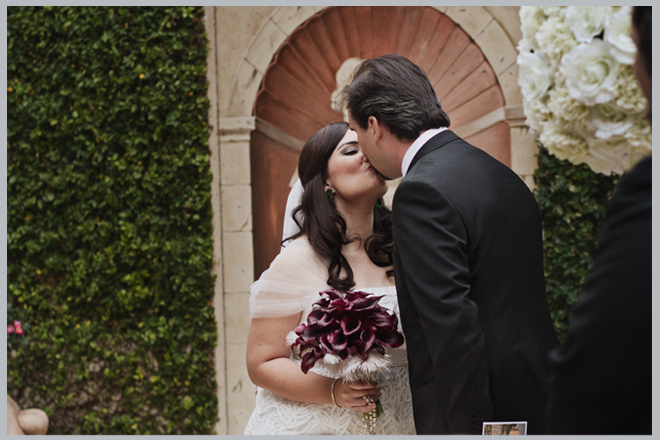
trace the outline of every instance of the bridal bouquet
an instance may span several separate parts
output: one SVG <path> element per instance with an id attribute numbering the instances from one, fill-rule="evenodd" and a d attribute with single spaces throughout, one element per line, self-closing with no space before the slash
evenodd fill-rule
<path id="1" fill-rule="evenodd" d="M 518 46 L 519 83 L 523 96 L 523 105 L 528 125 L 539 134 L 539 140 L 553 155 L 576 164 L 586 163 L 593 171 L 608 175 L 613 172 L 619 174 L 629 169 L 641 158 L 651 153 L 651 123 L 646 117 L 646 101 L 635 77 L 633 67 L 637 47 L 630 37 L 631 7 L 597 6 L 530 6 L 520 8 L 522 39 Z"/>
<path id="2" fill-rule="evenodd" d="M 331 289 L 319 293 L 322 297 L 314 305 L 306 321 L 288 335 L 287 340 L 292 347 L 299 347 L 301 359 L 301 370 L 306 374 L 318 361 L 335 377 L 341 377 L 348 382 L 360 380 L 369 381 L 375 372 L 389 365 L 389 359 L 385 352 L 385 347 L 399 347 L 404 343 L 403 335 L 397 330 L 398 322 L 397 316 L 378 304 L 382 296 L 377 296 L 361 291 L 341 292 Z M 371 433 L 374 434 L 375 420 L 383 411 L 379 401 L 377 407 L 364 421 L 370 424 Z"/>

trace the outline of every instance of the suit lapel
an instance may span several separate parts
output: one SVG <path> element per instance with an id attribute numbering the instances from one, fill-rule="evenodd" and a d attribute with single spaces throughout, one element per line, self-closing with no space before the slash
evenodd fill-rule
<path id="1" fill-rule="evenodd" d="M 455 134 L 455 133 L 449 130 L 444 130 L 433 137 L 426 142 L 413 159 L 409 168 L 409 170 L 424 156 L 429 153 L 436 150 L 453 141 L 462 139 Z"/>

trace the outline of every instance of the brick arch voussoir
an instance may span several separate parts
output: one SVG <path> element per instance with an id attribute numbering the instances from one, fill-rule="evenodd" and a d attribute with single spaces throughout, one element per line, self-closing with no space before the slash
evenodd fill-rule
<path id="1" fill-rule="evenodd" d="M 228 116 L 236 117 L 252 115 L 253 107 L 264 75 L 268 66 L 281 46 L 296 29 L 325 8 L 312 6 L 299 7 L 291 6 L 281 6 L 276 8 L 264 22 L 254 37 L 246 51 L 240 63 L 232 83 Z M 460 26 L 472 40 L 476 40 L 483 33 L 487 26 L 499 27 L 491 13 L 483 7 L 464 7 L 459 9 L 445 6 L 434 6 L 434 8 L 451 19 Z M 496 37 L 489 46 L 481 48 L 485 58 L 492 64 L 494 60 L 501 56 L 502 51 L 512 52 L 516 50 L 514 45 L 504 32 L 495 32 Z M 458 11 L 468 9 L 473 13 L 468 17 L 462 16 Z M 505 92 L 505 103 L 510 100 Z M 498 78 L 503 74 L 498 72 Z"/>

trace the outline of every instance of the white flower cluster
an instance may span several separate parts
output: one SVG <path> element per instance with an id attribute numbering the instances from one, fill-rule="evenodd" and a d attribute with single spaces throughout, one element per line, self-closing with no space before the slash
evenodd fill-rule
<path id="1" fill-rule="evenodd" d="M 519 10 L 523 37 L 518 46 L 519 83 L 522 93 L 527 125 L 538 134 L 539 140 L 553 155 L 576 164 L 586 163 L 593 171 L 609 175 L 613 172 L 619 174 L 629 169 L 641 158 L 651 153 L 651 125 L 646 116 L 646 101 L 635 77 L 633 67 L 637 47 L 630 36 L 631 7 L 593 6 L 546 7 L 524 6 Z"/>

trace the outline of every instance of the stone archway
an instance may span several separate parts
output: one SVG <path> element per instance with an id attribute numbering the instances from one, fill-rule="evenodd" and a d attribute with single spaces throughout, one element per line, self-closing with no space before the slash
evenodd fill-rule
<path id="1" fill-rule="evenodd" d="M 312 16 L 324 9 L 320 6 L 284 6 L 276 8 L 264 22 L 248 47 L 235 73 L 229 93 L 227 107 L 223 118 L 232 127 L 244 130 L 255 128 L 248 121 L 241 119 L 251 115 L 256 95 L 261 86 L 264 73 L 270 64 L 274 55 L 291 33 Z M 516 108 L 522 105 L 522 96 L 517 84 L 516 45 L 522 36 L 518 14 L 519 7 L 444 6 L 431 7 L 446 15 L 462 28 L 479 46 L 498 76 L 498 81 L 503 91 L 507 108 Z M 509 114 L 507 120 L 512 119 Z"/>
<path id="2" fill-rule="evenodd" d="M 295 171 L 299 151 L 304 141 L 325 125 L 343 119 L 343 114 L 331 109 L 331 95 L 336 86 L 335 74 L 345 60 L 355 57 L 364 59 L 394 52 L 408 57 L 426 72 L 452 122 L 451 129 L 511 167 L 511 140 L 505 105 L 506 99 L 495 69 L 502 69 L 502 55 L 494 67 L 472 37 L 448 15 L 432 7 L 329 7 L 316 13 L 288 35 L 266 68 L 254 104 L 255 130 L 251 137 L 252 202 L 255 276 L 259 275 L 279 252 L 284 208 L 291 178 Z M 479 34 L 483 35 L 492 23 L 492 17 Z M 475 28 L 478 23 L 467 23 Z"/>

